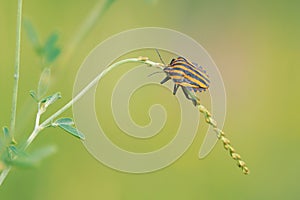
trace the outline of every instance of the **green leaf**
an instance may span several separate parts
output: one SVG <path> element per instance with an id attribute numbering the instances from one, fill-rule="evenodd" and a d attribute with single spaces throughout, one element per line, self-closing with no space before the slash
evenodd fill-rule
<path id="1" fill-rule="evenodd" d="M 14 159 L 6 160 L 5 159 L 5 163 L 6 163 L 9 165 L 25 168 L 32 167 L 37 167 L 44 158 L 48 157 L 56 152 L 56 150 L 55 146 L 49 146 L 43 147 L 29 154 L 25 152 L 20 150 L 13 146 L 11 146 L 10 149 L 16 153 L 16 157 Z"/>
<path id="2" fill-rule="evenodd" d="M 3 133 L 5 138 L 9 138 L 9 130 L 5 125 L 2 129 Z"/>
<path id="3" fill-rule="evenodd" d="M 39 166 L 42 160 L 52 155 L 57 151 L 55 146 L 45 146 L 47 147 L 43 147 L 29 154 L 24 155 L 16 157 L 16 159 L 11 160 L 9 164 L 18 167 L 26 168 L 31 167 L 35 167 Z"/>
<path id="4" fill-rule="evenodd" d="M 34 90 L 30 90 L 29 93 L 32 98 L 37 102 L 39 101 L 35 91 Z"/>
<path id="5" fill-rule="evenodd" d="M 57 127 L 59 124 L 70 125 L 74 125 L 74 122 L 72 118 L 61 118 L 59 119 L 54 122 L 56 125 Z"/>
<path id="6" fill-rule="evenodd" d="M 9 129 L 5 126 L 2 128 L 3 134 L 4 135 L 0 137 L 0 151 L 2 150 L 2 146 L 3 148 L 8 142 L 9 144 L 10 137 L 9 133 Z"/>
<path id="7" fill-rule="evenodd" d="M 52 51 L 47 51 L 46 54 L 46 61 L 49 63 L 51 63 L 55 61 L 60 54 L 61 52 L 60 48 L 55 47 L 50 50 Z"/>
<path id="8" fill-rule="evenodd" d="M 37 33 L 32 24 L 30 21 L 31 20 L 26 19 L 25 21 L 24 19 L 24 28 L 27 33 L 29 39 L 36 51 L 40 51 L 39 50 L 41 47 Z"/>
<path id="9" fill-rule="evenodd" d="M 80 139 L 84 140 L 85 138 L 84 134 L 79 131 L 79 130 L 74 127 L 70 125 L 63 124 L 59 124 L 58 126 L 72 135 Z"/>
<path id="10" fill-rule="evenodd" d="M 61 94 L 59 92 L 57 93 L 56 93 L 50 96 L 44 98 L 39 102 L 41 102 L 43 107 L 46 108 L 50 105 L 54 103 L 56 101 L 61 98 Z"/>
<path id="11" fill-rule="evenodd" d="M 5 150 L 4 155 L 3 153 L 2 158 L 3 162 L 7 164 L 7 166 L 8 164 L 9 166 L 12 161 L 12 160 L 18 156 L 20 156 L 21 157 L 26 155 L 26 153 L 25 152 L 20 150 L 14 145 L 11 145 L 5 148 Z"/>
<path id="12" fill-rule="evenodd" d="M 55 48 L 55 44 L 58 40 L 59 36 L 57 33 L 52 33 L 48 38 L 45 43 L 44 48 L 45 51 L 50 51 L 54 46 Z"/>
<path id="13" fill-rule="evenodd" d="M 8 147 L 12 154 L 10 155 L 15 156 L 24 156 L 27 154 L 25 152 L 19 149 L 14 145 L 11 145 Z"/>
<path id="14" fill-rule="evenodd" d="M 2 126 L 3 135 L 1 135 L 0 140 L 0 154 L 1 156 L 1 152 L 5 146 L 6 147 L 11 141 L 11 137 L 9 131 L 9 130 L 5 125 L 3 128 Z"/>
<path id="15" fill-rule="evenodd" d="M 15 155 L 15 153 L 8 147 L 6 147 L 5 150 L 5 154 L 3 154 L 3 159 L 2 160 L 6 163 L 7 163 L 12 160 Z"/>
<path id="16" fill-rule="evenodd" d="M 57 120 L 53 123 L 52 122 L 52 126 L 57 127 L 57 126 L 61 128 L 67 132 L 71 134 L 76 137 L 81 139 L 84 140 L 85 138 L 84 134 L 82 133 L 72 125 L 74 125 L 74 122 L 72 118 L 61 118 Z"/>
<path id="17" fill-rule="evenodd" d="M 57 93 L 56 93 L 52 95 L 46 97 L 41 100 L 41 103 L 45 103 L 49 101 L 57 100 L 57 99 L 61 98 L 61 96 L 59 92 Z"/>
<path id="18" fill-rule="evenodd" d="M 51 72 L 50 68 L 45 68 L 42 73 L 40 77 L 39 83 L 38 86 L 37 99 L 41 99 L 47 92 L 49 87 L 50 82 Z"/>
<path id="19" fill-rule="evenodd" d="M 46 60 L 49 63 L 51 63 L 56 60 L 56 59 L 60 53 L 61 52 L 60 48 L 56 47 L 56 42 L 58 41 L 59 35 L 56 33 L 52 33 L 48 38 L 44 46 L 44 52 Z"/>

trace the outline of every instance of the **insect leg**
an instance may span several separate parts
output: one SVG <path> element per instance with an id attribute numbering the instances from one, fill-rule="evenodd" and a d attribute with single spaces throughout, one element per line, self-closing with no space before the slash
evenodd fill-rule
<path id="1" fill-rule="evenodd" d="M 166 77 L 159 83 L 163 84 L 172 78 L 169 77 L 169 76 Z"/>
<path id="2" fill-rule="evenodd" d="M 187 90 L 185 87 L 181 86 L 182 89 L 184 94 L 185 95 L 187 99 L 192 100 L 192 98 L 191 98 L 186 90 Z"/>
<path id="3" fill-rule="evenodd" d="M 179 87 L 179 85 L 175 84 L 174 85 L 173 95 L 175 95 Z"/>
<path id="4" fill-rule="evenodd" d="M 197 104 L 197 100 L 189 96 L 188 91 L 187 93 L 187 88 L 186 88 L 182 86 L 181 87 L 182 89 L 184 94 L 186 97 L 188 99 L 192 101 L 195 107 Z"/>

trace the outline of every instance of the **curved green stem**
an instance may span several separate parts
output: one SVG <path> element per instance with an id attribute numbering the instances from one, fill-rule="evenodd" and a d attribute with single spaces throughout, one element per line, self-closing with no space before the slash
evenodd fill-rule
<path id="1" fill-rule="evenodd" d="M 142 61 L 141 58 L 132 58 L 128 59 L 122 60 L 113 64 L 108 68 L 103 71 L 97 76 L 86 86 L 73 98 L 66 104 L 60 109 L 49 117 L 42 123 L 33 130 L 39 129 L 40 130 L 41 130 L 47 126 L 52 121 L 61 114 L 69 108 L 77 101 L 92 87 L 105 75 L 111 70 L 116 67 L 123 64 L 131 62 L 148 63 L 152 61 L 146 60 Z M 28 147 L 38 134 L 41 131 L 33 131 L 32 133 L 26 142 L 25 147 L 26 148 Z"/>
<path id="2" fill-rule="evenodd" d="M 72 99 L 64 106 L 55 113 L 45 120 L 40 126 L 42 128 L 44 128 L 46 126 L 53 120 L 69 108 L 77 101 L 92 87 L 104 76 L 110 71 L 118 66 L 122 65 L 123 64 L 132 62 L 141 63 L 147 64 L 147 65 L 159 67 L 163 65 L 162 64 L 153 62 L 149 60 L 145 57 L 140 57 L 138 58 L 131 58 L 122 60 L 113 64 L 109 67 L 103 71 L 97 76 L 85 87 Z M 30 141 L 28 145 L 31 143 Z"/>
<path id="3" fill-rule="evenodd" d="M 110 71 L 118 66 L 119 66 L 126 63 L 142 63 L 154 67 L 162 68 L 163 64 L 154 62 L 147 59 L 149 58 L 146 57 L 141 57 L 137 58 L 131 58 L 122 60 L 113 64 L 98 75 L 86 86 L 73 98 L 66 104 L 56 112 L 46 119 L 43 123 L 39 124 L 40 114 L 42 114 L 38 111 L 36 118 L 35 128 L 34 129 L 27 140 L 25 144 L 25 149 L 29 146 L 40 132 L 42 130 L 46 127 L 57 117 L 69 108 L 77 101 L 91 88 L 104 76 Z M 2 172 L 0 176 L 0 186 L 5 179 L 9 172 L 11 168 L 10 166 L 5 169 Z"/>
<path id="4" fill-rule="evenodd" d="M 12 105 L 11 111 L 10 130 L 10 134 L 12 142 L 14 142 L 15 126 L 16 119 L 17 99 L 18 92 L 19 76 L 20 61 L 21 43 L 21 33 L 22 13 L 22 0 L 18 0 L 17 20 L 16 35 L 16 53 L 15 57 L 14 76 L 14 84 L 13 88 Z"/>

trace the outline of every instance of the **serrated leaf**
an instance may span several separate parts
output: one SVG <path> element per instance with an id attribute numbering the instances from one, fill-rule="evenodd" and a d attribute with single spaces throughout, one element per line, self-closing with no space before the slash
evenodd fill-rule
<path id="1" fill-rule="evenodd" d="M 7 160 L 5 162 L 10 165 L 24 168 L 33 167 L 34 167 L 38 166 L 43 159 L 51 155 L 56 152 L 56 148 L 53 146 L 45 146 L 47 147 L 43 147 L 29 154 L 28 154 L 24 152 L 18 152 L 18 154 L 16 158 L 15 159 Z"/>
<path id="2" fill-rule="evenodd" d="M 29 39 L 36 51 L 38 51 L 39 50 L 41 46 L 39 42 L 39 39 L 37 33 L 32 24 L 30 21 L 31 20 L 24 20 L 24 28 L 27 33 Z"/>
<path id="3" fill-rule="evenodd" d="M 60 48 L 55 47 L 53 48 L 49 51 L 46 52 L 46 61 L 49 63 L 51 63 L 55 61 L 60 54 L 61 52 Z"/>
<path id="4" fill-rule="evenodd" d="M 84 140 L 85 138 L 84 134 L 79 131 L 79 130 L 72 126 L 67 124 L 58 124 L 58 126 L 67 132 L 76 137 L 80 139 Z"/>
<path id="5" fill-rule="evenodd" d="M 38 86 L 37 99 L 41 99 L 47 92 L 49 87 L 51 75 L 51 69 L 49 68 L 45 68 L 42 73 L 40 77 L 39 83 Z"/>
<path id="6" fill-rule="evenodd" d="M 72 118 L 61 118 L 57 120 L 53 123 L 57 126 L 60 124 L 70 125 L 74 125 L 74 122 Z"/>

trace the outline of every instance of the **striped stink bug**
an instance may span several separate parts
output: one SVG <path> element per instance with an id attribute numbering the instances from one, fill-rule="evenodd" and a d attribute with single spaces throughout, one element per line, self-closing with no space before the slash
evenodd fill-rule
<path id="1" fill-rule="evenodd" d="M 196 100 L 189 95 L 189 91 L 197 92 L 201 92 L 206 90 L 209 86 L 210 81 L 208 76 L 206 72 L 202 67 L 192 63 L 186 59 L 182 57 L 178 57 L 178 58 L 172 60 L 163 70 L 166 74 L 167 76 L 159 83 L 163 84 L 168 81 L 171 80 L 175 83 L 173 93 L 175 95 L 179 87 L 181 87 L 187 99 L 192 100 L 193 104 L 195 105 L 197 104 Z M 156 50 L 162 62 L 164 63 L 158 51 Z"/>

